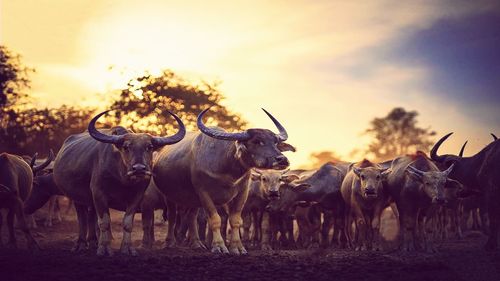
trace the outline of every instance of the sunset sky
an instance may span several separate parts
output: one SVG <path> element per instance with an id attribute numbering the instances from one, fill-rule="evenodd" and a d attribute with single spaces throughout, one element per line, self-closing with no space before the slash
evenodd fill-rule
<path id="1" fill-rule="evenodd" d="M 41 106 L 56 106 L 62 104 L 96 104 L 99 95 L 124 84 L 131 77 L 146 70 L 156 71 L 167 68 L 196 81 L 200 79 L 222 81 L 221 89 L 227 98 L 225 104 L 248 120 L 251 126 L 274 129 L 271 122 L 259 108 L 264 107 L 279 119 L 289 132 L 289 142 L 298 147 L 298 152 L 289 156 L 294 167 L 306 162 L 311 151 L 332 150 L 349 160 L 348 155 L 355 148 L 364 148 L 370 139 L 362 134 L 372 118 L 385 116 L 393 107 L 399 106 L 418 111 L 420 126 L 430 126 L 441 135 L 451 131 L 456 133 L 443 148 L 443 152 L 457 152 L 464 140 L 470 140 L 466 155 L 476 153 L 491 140 L 490 131 L 500 135 L 500 1 L 171 1 L 23 0 L 9 1 L 1 0 L 0 5 L 0 43 L 23 56 L 23 63 L 38 70 L 32 77 L 32 91 Z"/>

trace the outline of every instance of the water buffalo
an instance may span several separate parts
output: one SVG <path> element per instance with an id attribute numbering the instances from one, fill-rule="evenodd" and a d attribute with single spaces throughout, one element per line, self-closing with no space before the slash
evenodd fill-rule
<path id="1" fill-rule="evenodd" d="M 296 177 L 294 181 L 282 185 L 282 196 L 279 201 L 271 202 L 268 206 L 268 210 L 272 212 L 283 212 L 288 213 L 292 207 L 299 203 L 314 203 L 318 205 L 315 208 L 306 210 L 300 209 L 298 216 L 296 215 L 302 237 L 309 237 L 317 230 L 318 225 L 309 220 L 309 211 L 316 211 L 320 210 L 332 216 L 325 220 L 322 235 L 323 246 L 328 246 L 328 233 L 332 225 L 335 223 L 333 243 L 345 243 L 344 235 L 344 214 L 345 204 L 341 196 L 340 189 L 344 178 L 350 164 L 345 162 L 333 163 L 329 162 L 321 166 L 319 169 L 301 173 L 300 178 Z"/>
<path id="2" fill-rule="evenodd" d="M 249 191 L 248 198 L 242 211 L 244 232 L 243 235 L 243 241 L 245 242 L 250 240 L 250 229 L 253 222 L 253 229 L 252 242 L 255 247 L 260 242 L 266 241 L 259 246 L 263 249 L 270 249 L 269 239 L 262 239 L 263 235 L 268 237 L 269 233 L 263 234 L 262 229 L 263 223 L 266 233 L 269 229 L 265 227 L 269 225 L 269 216 L 265 213 L 265 209 L 268 203 L 272 200 L 278 200 L 280 197 L 280 187 L 282 183 L 290 181 L 292 178 L 286 174 L 287 170 L 280 171 L 270 170 L 264 170 L 252 169 L 250 178 L 247 183 L 249 186 Z"/>
<path id="3" fill-rule="evenodd" d="M 383 182 L 390 171 L 389 168 L 384 168 L 365 159 L 359 163 L 353 164 L 345 177 L 341 187 L 341 193 L 346 205 L 346 225 L 345 230 L 349 243 L 353 244 L 356 250 L 371 249 L 374 243 L 377 250 L 380 246 L 380 235 L 379 231 L 381 215 L 383 211 L 389 204 L 389 196 L 387 191 L 385 190 Z M 351 234 L 352 224 L 353 220 L 355 224 L 355 232 L 354 241 Z"/>
<path id="4" fill-rule="evenodd" d="M 111 237 L 109 208 L 125 210 L 123 222 L 123 237 L 120 251 L 125 254 L 136 255 L 136 251 L 131 244 L 131 234 L 134 215 L 150 182 L 153 152 L 167 145 L 179 142 L 185 135 L 185 127 L 181 120 L 174 114 L 168 111 L 167 112 L 174 117 L 179 126 L 179 130 L 175 135 L 168 137 L 154 137 L 148 134 L 131 132 L 122 127 L 117 127 L 100 131 L 95 128 L 96 121 L 109 111 L 105 111 L 95 116 L 88 125 L 88 131 L 68 137 L 63 144 L 56 158 L 54 165 L 54 182 L 63 191 L 65 195 L 74 200 L 78 218 L 80 231 L 75 250 L 86 248 L 86 233 L 88 228 L 91 241 L 95 243 L 95 235 L 93 218 L 97 215 L 100 232 L 97 251 L 97 255 L 112 255 L 112 250 L 110 246 Z"/>
<path id="5" fill-rule="evenodd" d="M 458 181 L 467 187 L 480 188 L 486 197 L 488 209 L 489 223 L 490 230 L 488 240 L 485 246 L 485 250 L 493 250 L 497 249 L 497 243 L 500 220 L 500 192 L 500 174 L 498 171 L 500 160 L 500 141 L 496 140 L 489 144 L 476 154 L 469 157 L 462 157 L 450 154 L 444 155 L 438 155 L 438 150 L 444 141 L 450 137 L 452 133 L 449 133 L 440 139 L 433 147 L 431 151 L 431 159 L 448 167 L 454 164 L 454 168 L 449 177 Z"/>
<path id="6" fill-rule="evenodd" d="M 439 205 L 443 205 L 448 202 L 445 193 L 445 188 L 448 181 L 452 181 L 446 178 L 453 168 L 451 165 L 446 171 L 440 171 L 438 167 L 422 152 L 418 152 L 414 155 L 401 156 L 393 160 L 390 173 L 387 177 L 387 189 L 398 207 L 400 226 L 402 237 L 402 248 L 408 251 L 413 251 L 419 248 L 418 241 L 422 240 L 424 249 L 428 251 L 435 251 L 434 247 L 432 243 L 431 235 L 434 230 L 430 220 L 433 219 L 439 210 Z M 457 187 L 457 185 L 450 185 L 448 186 Z"/>
<path id="7" fill-rule="evenodd" d="M 202 120 L 208 109 L 204 109 L 197 118 L 197 125 L 201 132 L 188 133 L 182 141 L 175 145 L 163 148 L 160 152 L 154 166 L 154 180 L 160 190 L 164 193 L 168 200 L 192 209 L 187 216 L 190 222 L 189 241 L 191 248 L 201 248 L 205 247 L 200 241 L 197 228 L 196 218 L 199 207 L 203 207 L 207 213 L 209 229 L 212 233 L 212 252 L 223 253 L 229 253 L 220 232 L 221 222 L 216 206 L 227 204 L 229 211 L 229 220 L 231 228 L 230 251 L 235 254 L 243 254 L 247 252 L 240 239 L 239 229 L 242 224 L 241 213 L 248 194 L 248 186 L 237 183 L 248 181 L 249 175 L 248 170 L 252 168 L 281 170 L 289 167 L 289 161 L 281 152 L 295 149 L 284 141 L 288 138 L 285 128 L 270 114 L 264 110 L 279 130 L 279 135 L 265 129 L 249 129 L 242 132 L 228 133 L 219 128 L 206 127 Z M 168 238 L 170 246 L 175 244 L 175 237 L 171 226 L 169 228 Z M 175 215 L 169 210 L 169 226 L 173 225 L 175 221 Z"/>
<path id="8" fill-rule="evenodd" d="M 26 222 L 25 214 L 23 209 L 24 203 L 31 191 L 33 179 L 33 171 L 37 171 L 41 168 L 36 166 L 31 166 L 21 157 L 15 155 L 4 153 L 0 153 L 0 208 L 7 208 L 8 210 L 7 221 L 9 233 L 9 239 L 8 243 L 9 247 L 16 248 L 16 240 L 14 230 L 14 215 L 17 219 L 20 227 L 26 237 L 27 245 L 30 250 L 38 250 L 39 248 L 38 244 L 32 236 Z M 1 227 L 1 218 L 0 220 L 0 229 Z M 0 240 L 0 244 L 2 244 L 1 239 Z"/>

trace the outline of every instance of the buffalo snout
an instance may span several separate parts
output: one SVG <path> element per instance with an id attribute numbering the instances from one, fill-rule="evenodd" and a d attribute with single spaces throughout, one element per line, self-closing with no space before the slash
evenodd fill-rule
<path id="1" fill-rule="evenodd" d="M 268 195 L 270 200 L 278 200 L 280 198 L 280 194 L 278 190 L 271 190 L 270 192 L 269 190 L 269 195 Z"/>
<path id="2" fill-rule="evenodd" d="M 290 163 L 286 156 L 283 155 L 279 155 L 275 157 L 273 167 L 279 169 L 283 169 L 287 168 L 290 164 Z"/>
<path id="3" fill-rule="evenodd" d="M 434 197 L 433 203 L 435 203 L 441 205 L 446 203 L 446 199 L 442 197 L 436 197 L 435 199 Z"/>
<path id="4" fill-rule="evenodd" d="M 141 177 L 147 177 L 151 176 L 152 173 L 151 172 L 145 164 L 141 164 L 137 163 L 139 164 L 134 164 L 129 171 L 128 170 L 127 176 L 134 177 L 140 176 Z"/>

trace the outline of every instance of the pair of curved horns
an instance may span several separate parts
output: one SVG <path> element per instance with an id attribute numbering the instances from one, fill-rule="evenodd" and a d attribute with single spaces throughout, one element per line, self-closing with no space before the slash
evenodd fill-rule
<path id="1" fill-rule="evenodd" d="M 96 115 L 90 122 L 88 126 L 88 130 L 90 135 L 95 139 L 101 142 L 115 144 L 121 144 L 124 139 L 124 135 L 110 135 L 104 134 L 100 132 L 95 128 L 95 124 L 98 119 L 103 115 L 109 112 L 111 110 L 107 110 Z M 186 133 L 185 127 L 183 123 L 179 117 L 170 111 L 166 110 L 170 115 L 174 117 L 179 126 L 179 131 L 175 135 L 167 137 L 153 137 L 152 143 L 156 147 L 160 147 L 162 146 L 176 143 L 183 139 Z"/>
<path id="2" fill-rule="evenodd" d="M 38 153 L 35 153 L 32 158 L 30 164 L 33 174 L 35 174 L 44 169 L 54 160 L 54 153 L 52 149 L 51 149 L 47 158 L 43 163 L 39 165 L 35 165 L 36 160 L 38 155 Z"/>
<path id="3" fill-rule="evenodd" d="M 436 143 L 431 150 L 431 159 L 436 161 L 440 162 L 444 161 L 445 156 L 441 156 L 437 155 L 437 152 L 442 143 L 450 136 L 454 133 L 452 132 L 444 136 L 437 142 Z M 464 150 L 468 142 L 469 141 L 466 141 L 461 148 L 461 149 L 458 155 L 459 157 L 463 157 Z M 498 138 L 495 134 L 491 133 L 492 138 L 493 136 L 493 141 L 496 141 Z"/>
<path id="4" fill-rule="evenodd" d="M 197 125 L 200 130 L 205 134 L 211 137 L 222 140 L 237 141 L 245 141 L 250 139 L 251 135 L 246 131 L 234 133 L 230 133 L 219 130 L 213 129 L 206 126 L 205 125 L 202 120 L 204 115 L 210 108 L 207 108 L 200 113 L 197 118 Z M 288 135 L 284 127 L 280 124 L 278 120 L 272 116 L 269 112 L 262 108 L 262 109 L 266 114 L 273 122 L 279 131 L 277 135 L 278 139 L 282 142 L 287 140 Z"/>

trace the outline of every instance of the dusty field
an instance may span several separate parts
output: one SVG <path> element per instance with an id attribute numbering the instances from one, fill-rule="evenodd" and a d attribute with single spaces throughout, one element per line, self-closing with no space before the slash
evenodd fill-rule
<path id="1" fill-rule="evenodd" d="M 113 257 L 98 258 L 91 252 L 75 254 L 70 251 L 76 238 L 77 224 L 73 216 L 67 216 L 63 222 L 56 222 L 53 227 L 45 227 L 40 219 L 39 228 L 35 230 L 36 238 L 43 248 L 42 252 L 33 255 L 26 251 L 22 234 L 18 233 L 20 250 L 0 249 L 0 280 L 10 281 L 19 280 L 118 280 L 122 281 L 131 280 L 293 280 L 500 280 L 500 252 L 488 253 L 480 249 L 486 238 L 478 233 L 469 233 L 464 240 L 451 240 L 440 245 L 438 254 L 411 253 L 401 253 L 396 251 L 378 252 L 357 252 L 329 249 L 262 252 L 258 250 L 250 250 L 248 256 L 218 256 L 205 252 L 194 251 L 182 248 L 175 250 L 162 249 L 162 241 L 165 236 L 165 225 L 157 225 L 156 230 L 157 241 L 153 251 L 140 250 L 140 256 L 134 258 L 117 254 Z M 121 238 L 119 218 L 116 213 L 113 217 L 114 248 L 118 249 Z M 134 241 L 139 247 L 142 232 L 139 214 L 136 218 L 134 234 Z M 1 234 L 5 242 L 6 237 L 4 228 Z"/>

